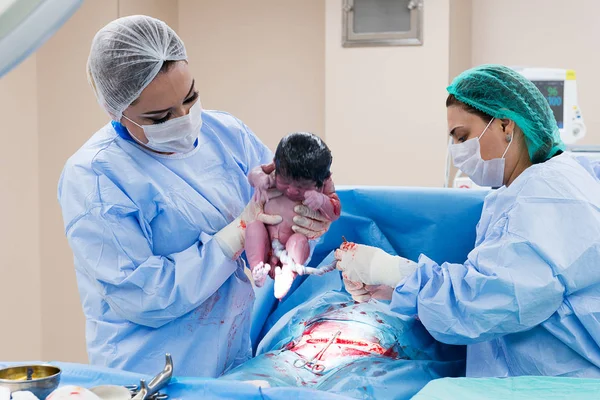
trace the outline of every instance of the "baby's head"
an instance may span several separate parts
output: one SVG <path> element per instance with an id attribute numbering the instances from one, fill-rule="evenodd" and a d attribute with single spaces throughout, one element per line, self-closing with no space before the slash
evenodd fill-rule
<path id="1" fill-rule="evenodd" d="M 328 146 L 314 134 L 303 132 L 289 134 L 281 140 L 277 147 L 274 160 L 276 169 L 276 188 L 293 201 L 303 201 L 305 191 L 314 190 L 322 191 L 324 183 L 331 175 L 330 171 L 332 156 Z"/>

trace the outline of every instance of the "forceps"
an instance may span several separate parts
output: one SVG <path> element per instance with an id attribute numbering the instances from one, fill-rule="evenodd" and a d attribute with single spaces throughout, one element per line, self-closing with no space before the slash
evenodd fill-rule
<path id="1" fill-rule="evenodd" d="M 324 364 L 319 364 L 320 359 L 331 345 L 334 343 L 337 338 L 342 332 L 338 330 L 330 340 L 326 343 L 325 347 L 318 352 L 314 357 L 309 360 L 301 359 L 299 358 L 294 361 L 293 365 L 297 368 L 301 368 L 306 367 L 310 370 L 314 372 L 322 372 L 325 368 Z M 317 359 L 317 363 L 313 362 Z"/>

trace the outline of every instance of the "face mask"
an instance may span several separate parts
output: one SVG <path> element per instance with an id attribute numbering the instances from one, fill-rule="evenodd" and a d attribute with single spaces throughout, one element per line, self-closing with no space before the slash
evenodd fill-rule
<path id="1" fill-rule="evenodd" d="M 464 173 L 476 184 L 480 186 L 493 187 L 499 187 L 503 186 L 505 163 L 505 156 L 512 142 L 512 136 L 501 158 L 497 158 L 489 160 L 484 160 L 481 158 L 480 145 L 480 139 L 485 133 L 494 119 L 492 119 L 486 127 L 479 137 L 457 144 L 450 144 L 449 151 L 452 157 L 454 165 Z"/>
<path id="2" fill-rule="evenodd" d="M 136 141 L 142 145 L 158 152 L 171 153 L 187 153 L 194 149 L 194 144 L 198 137 L 202 124 L 202 109 L 200 101 L 198 99 L 190 109 L 188 114 L 177 118 L 171 119 L 163 123 L 150 125 L 139 125 L 124 115 L 123 117 L 142 129 L 145 135 L 148 140 L 147 144 L 140 143 L 133 135 L 131 135 Z"/>

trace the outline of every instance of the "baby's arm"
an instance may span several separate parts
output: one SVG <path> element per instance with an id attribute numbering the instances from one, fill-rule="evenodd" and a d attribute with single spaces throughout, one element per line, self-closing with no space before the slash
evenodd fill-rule
<path id="1" fill-rule="evenodd" d="M 315 211 L 320 211 L 322 215 L 331 221 L 337 220 L 341 214 L 341 204 L 339 198 L 335 192 L 335 187 L 332 179 L 330 178 L 324 183 L 323 194 L 315 191 L 306 191 L 304 204 Z"/>
<path id="2" fill-rule="evenodd" d="M 265 172 L 265 170 L 270 170 L 270 166 L 258 166 L 251 170 L 248 176 L 248 180 L 251 186 L 255 188 L 255 199 L 259 201 L 261 197 L 266 197 L 266 191 L 274 185 L 274 179 L 273 175 Z"/>
<path id="3" fill-rule="evenodd" d="M 264 172 L 263 166 L 258 166 L 253 168 L 248 175 L 248 180 L 251 186 L 259 189 L 265 189 L 265 190 L 269 188 L 271 183 L 271 175 Z M 266 185 L 269 184 L 269 186 Z"/>

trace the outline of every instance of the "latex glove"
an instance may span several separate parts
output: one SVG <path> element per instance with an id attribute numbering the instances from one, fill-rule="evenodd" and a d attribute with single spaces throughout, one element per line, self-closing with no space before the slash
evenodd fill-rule
<path id="1" fill-rule="evenodd" d="M 354 282 L 347 279 L 343 274 L 343 281 L 347 292 L 350 293 L 353 299 L 358 302 L 365 302 L 371 299 L 380 300 L 392 300 L 392 295 L 395 289 L 389 286 L 383 285 L 366 285 L 360 282 Z"/>
<path id="2" fill-rule="evenodd" d="M 214 235 L 214 239 L 218 242 L 224 254 L 231 259 L 237 259 L 243 251 L 245 244 L 245 230 L 247 225 L 255 221 L 259 221 L 268 225 L 275 225 L 281 223 L 282 217 L 278 215 L 269 215 L 264 213 L 264 203 L 268 200 L 281 196 L 282 193 L 274 189 L 267 190 L 267 196 L 266 200 L 251 200 L 238 218 L 237 218 Z"/>
<path id="3" fill-rule="evenodd" d="M 392 299 L 393 292 L 394 292 L 396 288 L 385 285 L 365 285 L 365 290 L 367 290 L 372 298 L 378 300 L 386 300 L 388 301 Z"/>
<path id="4" fill-rule="evenodd" d="M 310 190 L 305 192 L 305 199 L 302 203 L 314 211 L 317 211 L 321 209 L 327 197 L 323 194 L 314 190 Z"/>
<path id="5" fill-rule="evenodd" d="M 351 295 L 354 301 L 361 302 L 366 302 L 370 300 L 371 296 L 369 292 L 365 289 L 365 285 L 360 282 L 356 282 L 349 280 L 343 275 L 343 280 L 346 291 Z"/>
<path id="6" fill-rule="evenodd" d="M 275 165 L 276 164 L 272 163 L 267 165 L 262 165 L 260 170 L 252 173 L 253 176 L 249 180 L 251 184 L 255 189 L 254 200 L 258 202 L 267 202 L 269 199 L 268 194 L 268 190 L 275 186 L 275 178 L 273 173 L 275 169 Z M 262 173 L 257 173 L 262 171 Z"/>
<path id="7" fill-rule="evenodd" d="M 419 264 L 405 258 L 390 255 L 379 248 L 347 242 L 335 251 L 335 257 L 338 261 L 337 268 L 343 272 L 347 279 L 356 282 L 361 282 L 367 285 L 385 285 L 391 287 L 395 287 L 399 284 L 401 280 L 413 273 Z"/>
<path id="8" fill-rule="evenodd" d="M 318 211 L 311 210 L 310 208 L 305 205 L 299 205 L 294 208 L 297 215 L 292 219 L 295 225 L 291 227 L 294 232 L 302 234 L 311 240 L 316 239 L 320 237 L 327 232 L 331 224 L 331 222 Z"/>

